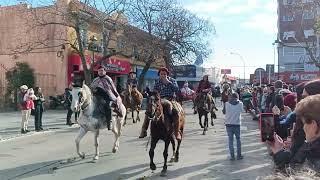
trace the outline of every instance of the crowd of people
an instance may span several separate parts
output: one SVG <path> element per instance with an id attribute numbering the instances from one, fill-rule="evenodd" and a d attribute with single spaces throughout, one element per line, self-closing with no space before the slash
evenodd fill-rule
<path id="1" fill-rule="evenodd" d="M 245 87 L 232 90 L 230 86 L 222 87 L 222 101 L 224 102 L 223 111 L 225 115 L 225 124 L 228 137 L 230 154 L 230 160 L 235 160 L 235 156 L 233 144 L 233 138 L 236 137 L 237 147 L 237 160 L 244 159 L 241 150 L 240 126 L 241 124 L 241 114 L 243 110 L 253 114 L 254 119 L 258 119 L 261 113 L 272 113 L 274 118 L 275 130 L 273 139 L 266 142 L 277 169 L 282 170 L 289 168 L 300 168 L 303 164 L 316 172 L 320 172 L 320 80 L 315 80 L 299 84 L 294 88 L 279 80 L 270 85 L 255 87 Z M 18 99 L 22 114 L 21 133 L 28 133 L 28 121 L 32 112 L 35 117 L 35 130 L 39 131 L 43 130 L 42 123 L 43 104 L 45 100 L 40 87 L 32 88 L 22 85 L 20 88 L 19 98 Z M 161 68 L 158 73 L 159 77 L 153 89 L 159 92 L 161 98 L 169 100 L 173 99 L 179 88 L 175 80 L 169 76 L 169 71 L 165 68 Z M 102 87 L 106 93 L 109 100 L 114 102 L 115 107 L 121 103 L 119 99 L 120 95 L 117 91 L 111 79 L 106 75 L 104 67 L 99 68 L 99 76 L 92 82 L 92 87 Z M 204 76 L 195 94 L 208 93 L 208 99 L 212 100 L 212 89 L 207 76 Z M 65 98 L 69 107 L 68 111 L 66 124 L 72 125 L 71 120 L 72 111 L 70 107 L 72 98 L 70 94 L 71 89 L 66 87 Z M 145 120 L 140 134 L 140 138 L 146 138 L 149 122 Z M 131 72 L 127 84 L 135 88 L 138 83 Z M 177 139 L 181 139 L 181 133 L 178 128 L 174 128 L 174 133 Z M 178 127 L 179 122 L 173 122 L 174 127 Z M 110 109 L 107 114 L 110 119 Z M 78 114 L 76 113 L 75 117 L 77 121 Z M 151 92 L 149 88 L 145 93 Z"/>
<path id="2" fill-rule="evenodd" d="M 273 114 L 274 120 L 274 134 L 272 140 L 265 141 L 270 150 L 270 154 L 274 161 L 275 167 L 283 173 L 288 172 L 288 168 L 294 169 L 297 172 L 301 173 L 301 170 L 307 167 L 308 171 L 316 172 L 314 176 L 319 176 L 320 168 L 320 84 L 320 80 L 315 80 L 299 84 L 294 88 L 278 80 L 271 85 L 255 87 L 238 88 L 236 93 L 229 94 L 225 109 L 226 113 L 226 127 L 229 138 L 229 147 L 231 160 L 234 160 L 233 139 L 234 134 L 237 140 L 238 156 L 241 156 L 241 143 L 237 125 L 241 124 L 241 113 L 235 110 L 235 107 L 230 106 L 240 104 L 238 98 L 238 92 L 245 111 L 253 114 L 255 119 L 259 118 L 260 113 L 269 113 Z M 292 176 L 292 171 L 290 171 Z"/>

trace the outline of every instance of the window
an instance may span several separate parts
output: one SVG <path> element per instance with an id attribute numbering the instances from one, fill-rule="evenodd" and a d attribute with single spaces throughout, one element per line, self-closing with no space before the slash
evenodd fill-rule
<path id="1" fill-rule="evenodd" d="M 310 10 L 305 10 L 303 13 L 303 19 L 314 19 L 314 13 Z"/>
<path id="2" fill-rule="evenodd" d="M 283 50 L 282 55 L 285 56 L 298 56 L 305 55 L 306 53 L 304 48 L 296 47 L 283 47 Z"/>
<path id="3" fill-rule="evenodd" d="M 283 5 L 290 5 L 294 3 L 294 0 L 283 0 Z"/>
<path id="4" fill-rule="evenodd" d="M 294 16 L 288 15 L 286 15 L 282 17 L 282 21 L 294 21 Z"/>
<path id="5" fill-rule="evenodd" d="M 284 40 L 288 40 L 290 38 L 295 38 L 295 31 L 288 31 L 283 33 L 283 38 Z"/>
<path id="6" fill-rule="evenodd" d="M 315 34 L 313 29 L 309 29 L 311 30 L 304 30 L 305 39 L 306 38 L 307 38 L 311 36 L 314 36 Z"/>
<path id="7" fill-rule="evenodd" d="M 286 71 L 300 72 L 304 71 L 304 63 L 285 63 L 284 66 Z"/>

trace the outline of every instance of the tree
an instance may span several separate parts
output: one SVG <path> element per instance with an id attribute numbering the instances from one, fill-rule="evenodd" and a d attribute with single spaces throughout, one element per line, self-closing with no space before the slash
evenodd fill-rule
<path id="1" fill-rule="evenodd" d="M 135 25 L 139 28 L 144 30 L 149 44 L 145 47 L 145 38 L 141 38 L 140 36 L 129 36 L 131 37 L 135 37 L 134 41 L 137 45 L 138 48 L 137 53 L 139 55 L 137 59 L 144 62 L 145 64 L 138 81 L 138 86 L 141 90 L 145 74 L 157 58 L 162 58 L 165 62 L 167 68 L 172 69 L 174 65 L 183 64 L 189 64 L 194 62 L 197 56 L 201 55 L 205 59 L 211 52 L 207 44 L 206 35 L 214 32 L 214 26 L 204 19 L 198 17 L 187 10 L 180 6 L 176 0 L 132 0 L 129 9 L 129 17 L 133 25 Z M 143 49 L 139 49 L 139 47 L 143 47 Z"/>
<path id="2" fill-rule="evenodd" d="M 17 103 L 17 98 L 16 100 L 18 88 L 22 85 L 26 85 L 29 87 L 34 87 L 35 85 L 35 76 L 34 71 L 27 63 L 23 62 L 17 62 L 14 68 L 6 72 L 6 78 L 8 86 L 7 85 L 7 90 L 6 97 L 8 97 L 12 96 L 13 93 L 14 97 L 13 101 L 16 106 Z"/>
<path id="3" fill-rule="evenodd" d="M 32 8 L 25 8 L 20 12 L 21 16 L 26 20 L 25 26 L 28 27 L 26 34 L 29 32 L 33 32 L 31 37 L 25 37 L 19 46 L 11 48 L 11 54 L 15 55 L 20 54 L 36 52 L 56 51 L 61 53 L 66 48 L 70 48 L 80 56 L 83 68 L 85 81 L 87 84 L 91 84 L 92 75 L 89 68 L 87 67 L 86 52 L 91 50 L 88 41 L 89 30 L 91 30 L 91 35 L 101 36 L 101 44 L 98 45 L 98 51 L 103 53 L 102 61 L 103 60 L 117 54 L 117 52 L 109 48 L 110 41 L 116 41 L 117 28 L 122 27 L 117 25 L 119 22 L 118 12 L 123 12 L 126 2 L 126 0 L 74 0 L 67 4 L 66 1 L 58 0 L 53 5 L 43 4 L 47 6 Z M 51 31 L 55 29 L 51 36 L 46 36 L 46 31 Z M 74 31 L 69 31 L 71 29 Z"/>

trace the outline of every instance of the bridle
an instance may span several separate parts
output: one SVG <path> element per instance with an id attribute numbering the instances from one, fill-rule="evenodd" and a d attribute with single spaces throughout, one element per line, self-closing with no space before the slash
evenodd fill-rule
<path id="1" fill-rule="evenodd" d="M 146 113 L 148 120 L 152 121 L 156 121 L 160 119 L 161 115 L 160 113 L 157 117 L 157 111 L 159 107 L 158 103 L 156 102 L 153 103 L 151 103 L 151 107 L 150 107 L 151 109 L 155 108 L 155 111 L 151 114 L 148 112 L 146 112 Z"/>
<path id="2" fill-rule="evenodd" d="M 84 100 L 82 92 L 79 92 L 78 94 L 79 100 L 78 107 L 79 105 L 81 110 L 85 110 L 89 105 L 89 102 L 86 100 Z"/>

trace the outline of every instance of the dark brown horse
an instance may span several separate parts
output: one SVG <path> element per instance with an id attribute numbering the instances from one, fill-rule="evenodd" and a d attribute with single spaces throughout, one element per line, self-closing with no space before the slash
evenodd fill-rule
<path id="1" fill-rule="evenodd" d="M 210 112 L 211 116 L 211 126 L 215 126 L 214 125 L 213 119 L 216 119 L 216 115 L 214 111 L 217 110 L 217 109 L 213 100 L 208 100 L 208 98 L 212 98 L 210 95 L 209 97 L 207 93 L 201 93 L 197 96 L 199 96 L 197 99 L 197 110 L 199 117 L 199 124 L 202 129 L 203 127 L 203 135 L 205 135 L 208 130 L 209 125 L 208 124 L 208 115 Z M 204 126 L 202 123 L 202 117 L 204 117 Z"/>
<path id="2" fill-rule="evenodd" d="M 178 141 L 177 149 L 175 149 L 175 139 L 173 134 L 174 132 L 174 127 L 173 123 L 176 117 L 180 122 L 180 126 L 179 128 L 182 136 L 184 127 L 185 115 L 181 106 L 178 102 L 174 105 L 179 107 L 177 109 L 172 107 L 172 103 L 167 100 L 160 100 L 160 95 L 156 92 L 151 92 L 147 99 L 147 105 L 146 116 L 151 122 L 151 146 L 149 151 L 150 163 L 150 170 L 156 170 L 156 166 L 153 160 L 154 156 L 154 150 L 159 140 L 163 140 L 165 143 L 165 148 L 163 154 L 164 160 L 164 164 L 163 168 L 161 172 L 161 176 L 165 176 L 167 171 L 167 167 L 168 149 L 170 142 L 172 143 L 173 151 L 173 156 L 171 159 L 172 162 L 178 162 L 179 158 L 179 151 L 181 140 Z"/>
<path id="3" fill-rule="evenodd" d="M 123 104 L 124 104 L 127 110 L 127 112 L 131 111 L 132 115 L 133 123 L 137 123 L 135 122 L 138 121 L 140 122 L 139 112 L 141 108 L 143 97 L 143 95 L 136 89 L 138 88 L 133 88 L 129 85 L 127 89 L 124 93 L 122 93 Z M 135 110 L 137 113 L 136 119 L 135 121 L 134 112 Z M 125 116 L 125 120 L 124 125 L 126 124 L 127 117 L 127 113 Z"/>

